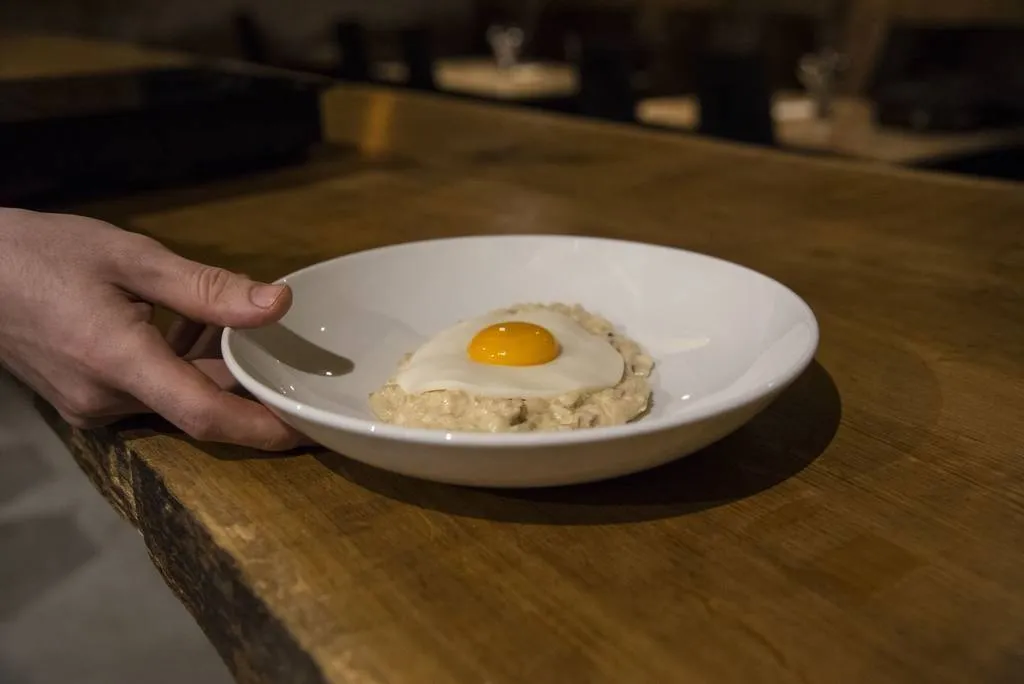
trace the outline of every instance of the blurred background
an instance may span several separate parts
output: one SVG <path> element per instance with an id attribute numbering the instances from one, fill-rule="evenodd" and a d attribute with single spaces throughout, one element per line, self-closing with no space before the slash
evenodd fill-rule
<path id="1" fill-rule="evenodd" d="M 1024 0 L 517 0 L 248 0 L 3 0 L 0 11 L 0 203 L 45 205 L 58 180 L 71 185 L 102 176 L 109 181 L 104 192 L 118 194 L 168 182 L 193 182 L 195 167 L 211 163 L 210 151 L 223 143 L 225 159 L 246 150 L 245 167 L 258 143 L 303 148 L 318 138 L 315 108 L 282 108 L 283 90 L 268 92 L 267 114 L 237 139 L 237 119 L 221 118 L 198 106 L 183 143 L 149 149 L 145 131 L 168 124 L 158 112 L 183 90 L 217 90 L 221 112 L 237 90 L 199 78 L 151 79 L 144 60 L 118 46 L 139 45 L 201 58 L 259 64 L 321 79 L 378 85 L 646 126 L 681 135 L 705 135 L 738 143 L 774 146 L 795 154 L 829 155 L 1015 181 L 1024 177 Z M 28 397 L 0 376 L 0 683 L 228 682 L 228 675 L 210 646 L 151 566 L 138 536 L 95 493 L 53 434 L 35 416 Z M 144 79 L 149 99 L 132 116 L 149 118 L 136 130 L 131 117 L 104 128 L 93 115 L 104 108 L 99 85 L 111 78 Z M 61 75 L 93 62 L 108 66 L 81 90 Z M 74 121 L 76 103 L 45 97 L 46 89 L 88 101 L 88 124 Z M 180 167 L 176 178 L 129 175 Z M 42 42 L 38 36 L 63 36 L 64 42 Z M 300 133 L 281 137 L 288 124 Z"/>
<path id="2" fill-rule="evenodd" d="M 248 12 L 258 19 L 269 40 L 283 52 L 294 56 L 315 57 L 331 50 L 333 23 L 342 18 L 353 19 L 375 29 L 394 28 L 422 21 L 434 21 L 443 26 L 449 18 L 467 17 L 472 10 L 473 0 L 306 0 L 296 3 L 273 0 L 251 0 L 245 3 L 234 0 L 6 0 L 0 7 L 0 27 L 11 30 L 59 31 L 79 35 L 170 46 L 219 55 L 241 55 L 233 21 L 237 13 Z"/>
<path id="3" fill-rule="evenodd" d="M 630 123 L 754 144 L 777 146 L 796 153 L 837 155 L 932 169 L 1019 180 L 1024 111 L 1024 1 L 1015 0 L 308 0 L 298 4 L 272 0 L 7 0 L 0 5 L 0 31 L 8 35 L 57 34 L 171 50 L 214 59 L 233 59 L 334 79 L 407 88 Z"/>

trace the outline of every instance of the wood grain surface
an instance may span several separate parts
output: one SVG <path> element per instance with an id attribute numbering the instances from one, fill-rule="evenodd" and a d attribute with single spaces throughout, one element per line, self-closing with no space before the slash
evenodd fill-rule
<path id="1" fill-rule="evenodd" d="M 241 683 L 624 683 L 657 682 L 1006 683 L 1024 681 L 1024 214 L 1024 189 L 1018 186 L 808 158 L 620 126 L 383 90 L 338 88 L 324 98 L 324 125 L 333 146 L 304 168 L 76 208 L 158 238 L 187 256 L 269 278 L 335 255 L 421 237 L 532 232 L 611 236 L 680 246 L 743 263 L 787 284 L 810 302 L 822 325 L 822 343 L 816 363 L 777 403 L 739 432 L 707 450 L 655 471 L 602 484 L 537 491 L 483 491 L 420 482 L 378 471 L 319 450 L 275 456 L 192 442 L 150 420 L 82 433 L 53 421 L 99 489 L 139 528 L 158 568 L 213 641 Z"/>
<path id="2" fill-rule="evenodd" d="M 139 47 L 129 44 L 95 40 L 71 36 L 39 34 L 0 34 L 0 80 L 27 79 L 127 71 L 142 68 L 180 66 L 195 61 L 187 56 L 177 53 Z"/>

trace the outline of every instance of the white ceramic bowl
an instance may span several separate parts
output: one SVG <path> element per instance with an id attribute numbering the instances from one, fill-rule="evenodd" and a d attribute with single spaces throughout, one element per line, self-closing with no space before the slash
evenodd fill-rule
<path id="1" fill-rule="evenodd" d="M 380 468 L 430 480 L 495 487 L 547 486 L 593 481 L 650 468 L 691 453 L 729 434 L 765 407 L 809 365 L 817 348 L 818 330 L 814 314 L 798 296 L 775 281 L 746 268 L 700 254 L 648 244 L 570 236 L 499 236 L 446 239 L 402 244 L 348 255 L 314 265 L 281 279 L 294 290 L 294 305 L 280 324 L 252 331 L 226 330 L 222 340 L 224 361 L 243 386 L 290 424 L 329 449 Z M 399 358 L 451 323 L 505 306 L 530 301 L 576 303 L 611 320 L 655 358 L 653 409 L 646 417 L 629 425 L 552 433 L 486 434 L 403 428 L 377 422 L 368 407 L 368 396 L 392 374 Z"/>

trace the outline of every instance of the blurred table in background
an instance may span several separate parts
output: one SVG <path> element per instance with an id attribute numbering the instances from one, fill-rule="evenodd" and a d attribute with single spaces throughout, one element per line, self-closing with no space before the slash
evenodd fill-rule
<path id="1" fill-rule="evenodd" d="M 483 100 L 522 101 L 551 99 L 560 100 L 571 98 L 579 93 L 580 80 L 577 65 L 563 62 L 540 62 L 526 61 L 507 69 L 500 69 L 494 60 L 488 57 L 441 58 L 435 65 L 434 76 L 437 89 L 443 92 L 471 95 Z M 374 80 L 382 84 L 401 86 L 407 83 L 409 75 L 408 66 L 399 60 L 386 60 L 373 63 L 371 68 Z M 647 87 L 650 79 L 647 73 L 640 71 L 632 75 L 631 81 L 634 87 L 641 90 Z"/>
<path id="2" fill-rule="evenodd" d="M 552 62 L 526 62 L 507 68 L 500 68 L 493 59 L 486 57 L 442 58 L 435 63 L 434 74 L 437 90 L 496 100 L 536 100 L 572 97 L 577 91 L 578 83 L 576 68 L 571 64 Z M 375 76 L 383 82 L 397 84 L 405 83 L 409 73 L 403 63 L 395 61 L 379 62 L 374 67 Z"/>
<path id="3" fill-rule="evenodd" d="M 813 104 L 807 96 L 799 93 L 778 93 L 773 99 L 773 115 L 777 142 L 781 147 L 840 155 L 887 163 L 909 165 L 950 157 L 979 153 L 1024 144 L 1024 128 L 994 129 L 952 133 L 922 133 L 877 125 L 873 117 L 872 104 L 861 97 L 837 97 L 833 103 L 831 115 L 826 119 L 815 118 Z M 683 95 L 645 99 L 638 103 L 637 117 L 640 122 L 656 126 L 696 132 L 700 122 L 700 104 L 695 96 Z"/>

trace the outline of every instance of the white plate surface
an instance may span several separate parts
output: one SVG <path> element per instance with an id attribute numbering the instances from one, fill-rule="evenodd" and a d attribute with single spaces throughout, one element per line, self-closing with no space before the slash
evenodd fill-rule
<path id="1" fill-rule="evenodd" d="M 648 244 L 570 236 L 498 236 L 447 239 L 403 244 L 344 256 L 306 268 L 283 279 L 294 290 L 294 306 L 279 325 L 253 331 L 225 330 L 222 345 L 226 362 L 242 385 L 281 416 L 324 446 L 365 463 L 416 477 L 462 484 L 505 487 L 558 485 L 597 480 L 645 469 L 688 454 L 730 433 L 760 411 L 811 362 L 819 339 L 815 315 L 797 295 L 772 279 L 735 264 L 691 252 Z M 612 321 L 656 358 L 653 410 L 642 420 L 623 426 L 555 433 L 487 434 L 408 429 L 382 424 L 371 415 L 366 397 L 391 375 L 399 359 L 438 331 L 462 319 L 521 302 L 578 303 Z"/>

